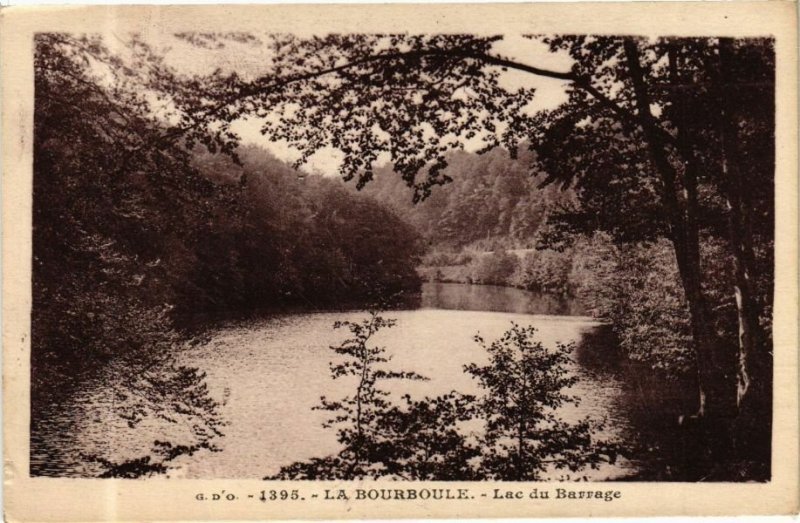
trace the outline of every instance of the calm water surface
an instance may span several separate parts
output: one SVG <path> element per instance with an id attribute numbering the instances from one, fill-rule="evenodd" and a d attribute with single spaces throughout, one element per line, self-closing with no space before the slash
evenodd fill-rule
<path id="1" fill-rule="evenodd" d="M 222 452 L 201 452 L 177 459 L 171 477 L 260 479 L 293 462 L 335 453 L 338 449 L 334 431 L 320 427 L 328 414 L 312 409 L 323 395 L 333 399 L 351 393 L 353 384 L 329 378 L 329 362 L 337 357 L 328 347 L 341 341 L 347 333 L 331 329 L 335 320 L 364 318 L 363 312 L 289 314 L 215 329 L 207 343 L 180 351 L 181 362 L 205 370 L 211 394 L 222 403 L 221 414 L 228 423 L 218 444 Z M 562 299 L 507 288 L 453 284 L 425 284 L 421 309 L 387 312 L 385 316 L 397 319 L 397 326 L 380 332 L 374 340 L 393 355 L 392 368 L 418 372 L 431 380 L 423 382 L 395 382 L 394 391 L 420 397 L 455 391 L 478 393 L 474 379 L 462 371 L 465 363 L 485 363 L 487 355 L 471 338 L 479 332 L 487 341 L 499 336 L 513 323 L 535 326 L 544 345 L 573 342 L 578 344 L 572 369 L 581 379 L 572 392 L 582 398 L 580 405 L 564 408 L 560 415 L 569 421 L 589 417 L 607 420 L 605 436 L 628 439 L 631 431 L 623 384 L 610 362 L 614 356 L 586 344 L 604 328 L 587 316 L 578 316 L 580 309 Z M 82 476 L 99 474 L 103 467 L 84 458 L 88 455 L 98 455 L 117 462 L 145 455 L 154 441 L 185 436 L 188 427 L 150 418 L 132 430 L 114 412 L 115 403 L 121 401 L 115 374 L 126 369 L 110 369 L 43 409 L 33 422 L 31 464 L 33 474 Z M 624 460 L 585 474 L 592 479 L 608 479 L 628 475 L 637 470 L 633 464 Z"/>

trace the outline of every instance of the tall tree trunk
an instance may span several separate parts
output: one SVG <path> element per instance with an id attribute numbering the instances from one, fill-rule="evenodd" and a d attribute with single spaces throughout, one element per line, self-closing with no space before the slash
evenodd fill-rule
<path id="1" fill-rule="evenodd" d="M 733 39 L 721 38 L 719 42 L 719 54 L 720 68 L 716 84 L 716 95 L 720 104 L 718 125 L 720 132 L 722 152 L 721 157 L 721 187 L 727 203 L 729 238 L 734 262 L 734 292 L 737 310 L 738 326 L 737 389 L 737 405 L 742 409 L 751 391 L 758 404 L 766 400 L 763 396 L 769 394 L 771 381 L 768 347 L 764 346 L 766 337 L 759 323 L 760 309 L 754 293 L 752 278 L 755 273 L 755 258 L 753 246 L 751 209 L 752 203 L 745 185 L 740 167 L 738 127 L 735 115 L 736 102 L 731 92 L 736 89 L 734 74 L 732 70 L 734 60 Z"/>
<path id="2" fill-rule="evenodd" d="M 730 359 L 723 342 L 714 331 L 711 311 L 702 289 L 702 283 L 697 216 L 696 178 L 693 174 L 683 181 L 686 197 L 683 206 L 678 198 L 677 172 L 668 159 L 667 145 L 656 130 L 636 43 L 633 39 L 628 38 L 623 41 L 627 63 L 635 93 L 638 117 L 652 161 L 661 179 L 662 185 L 662 202 L 667 213 L 670 237 L 674 247 L 680 276 L 689 308 L 691 329 L 698 374 L 698 416 L 718 420 L 729 418 L 735 403 L 732 371 Z"/>
<path id="3" fill-rule="evenodd" d="M 692 162 L 686 161 L 683 166 L 683 175 L 682 184 L 684 193 L 685 209 L 685 242 L 681 242 L 684 246 L 686 260 L 682 262 L 689 266 L 687 272 L 691 274 L 689 281 L 693 289 L 689 292 L 684 285 L 688 301 L 690 293 L 700 293 L 701 305 L 697 306 L 701 311 L 696 321 L 710 325 L 711 320 L 709 308 L 701 292 L 701 261 L 698 218 L 697 179 L 696 165 Z M 676 107 L 677 146 L 682 154 L 688 150 L 684 122 L 684 110 L 681 94 L 674 99 Z M 677 50 L 674 43 L 669 46 L 668 55 L 669 61 L 670 79 L 673 89 L 680 85 L 677 60 Z M 677 189 L 674 174 L 670 179 L 671 191 L 672 195 Z M 704 415 L 704 409 L 701 401 L 699 414 Z M 697 315 L 691 312 L 692 305 L 690 300 L 690 313 L 693 317 Z M 692 330 L 694 338 L 696 330 L 693 324 Z M 702 370 L 698 371 L 702 382 Z M 676 256 L 679 249 L 676 245 Z M 714 363 L 708 361 L 707 366 Z M 697 336 L 704 336 L 701 332 Z"/>

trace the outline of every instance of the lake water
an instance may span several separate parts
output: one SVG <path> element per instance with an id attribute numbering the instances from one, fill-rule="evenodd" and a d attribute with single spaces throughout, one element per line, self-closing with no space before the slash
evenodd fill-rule
<path id="1" fill-rule="evenodd" d="M 168 473 L 171 477 L 257 479 L 277 472 L 280 467 L 301 460 L 333 454 L 338 448 L 334 431 L 320 426 L 329 414 L 312 409 L 323 394 L 333 399 L 352 393 L 351 383 L 329 378 L 329 362 L 337 358 L 329 346 L 342 340 L 347 332 L 331 329 L 335 320 L 364 318 L 360 312 L 326 312 L 284 315 L 226 325 L 211 332 L 207 342 L 178 352 L 180 362 L 204 370 L 211 395 L 222 403 L 221 414 L 227 424 L 217 452 L 201 451 L 174 461 L 176 468 Z M 632 431 L 625 386 L 613 364 L 613 349 L 590 346 L 585 342 L 599 336 L 604 326 L 590 317 L 573 315 L 581 310 L 563 299 L 499 287 L 430 283 L 424 285 L 421 309 L 385 312 L 384 316 L 398 320 L 395 327 L 380 332 L 374 339 L 392 355 L 392 368 L 413 371 L 428 377 L 429 381 L 397 382 L 394 391 L 418 397 L 431 396 L 455 390 L 466 393 L 478 393 L 474 380 L 462 370 L 465 364 L 486 362 L 486 354 L 471 338 L 479 332 L 487 341 L 500 336 L 513 322 L 537 327 L 539 339 L 547 346 L 571 342 L 578 343 L 571 370 L 581 379 L 572 392 L 581 398 L 581 405 L 565 407 L 560 416 L 569 421 L 589 416 L 606 421 L 605 436 L 628 440 Z M 120 376 L 131 369 L 108 369 L 82 386 L 37 410 L 32 431 L 31 470 L 36 475 L 92 476 L 102 472 L 103 467 L 85 456 L 100 456 L 114 463 L 146 455 L 154 440 L 178 439 L 187 427 L 151 416 L 133 429 L 114 412 L 126 395 L 119 393 Z M 636 466 L 624 459 L 585 474 L 593 480 L 611 479 L 636 473 Z"/>

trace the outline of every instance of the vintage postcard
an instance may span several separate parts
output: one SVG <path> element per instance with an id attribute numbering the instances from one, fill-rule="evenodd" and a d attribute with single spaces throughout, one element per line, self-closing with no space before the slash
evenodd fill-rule
<path id="1" fill-rule="evenodd" d="M 8 521 L 121 521 L 789 514 L 798 512 L 797 52 L 796 3 L 766 2 L 64 7 L 14 8 L 2 10 L 3 262 L 3 352 L 5 515 Z"/>

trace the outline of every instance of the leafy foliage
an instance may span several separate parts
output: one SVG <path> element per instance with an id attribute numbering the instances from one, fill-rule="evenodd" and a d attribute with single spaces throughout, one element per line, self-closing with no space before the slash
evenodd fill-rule
<path id="1" fill-rule="evenodd" d="M 528 104 L 530 90 L 522 89 L 510 94 L 499 86 L 500 68 L 489 70 L 471 56 L 486 54 L 497 37 L 479 38 L 469 35 L 402 35 L 333 34 L 307 39 L 286 35 L 275 36 L 271 47 L 275 56 L 272 75 L 242 86 L 253 97 L 238 100 L 237 105 L 258 116 L 279 115 L 264 122 L 264 132 L 275 139 L 286 139 L 302 152 L 301 162 L 323 146 L 331 146 L 345 153 L 340 172 L 346 180 L 357 178 L 359 188 L 372 179 L 374 164 L 383 152 L 409 186 L 415 187 L 415 200 L 428 195 L 431 187 L 449 180 L 441 173 L 447 164 L 445 153 L 458 147 L 459 138 L 470 139 L 488 129 L 493 131 Z M 486 146 L 493 147 L 501 142 L 492 136 Z M 423 169 L 428 172 L 423 180 L 417 180 L 417 173 Z M 510 141 L 514 134 L 508 131 L 504 136 Z M 454 115 L 450 119 L 440 118 L 443 114 Z"/>
<path id="2" fill-rule="evenodd" d="M 329 401 L 323 397 L 320 409 L 338 414 L 328 422 L 328 426 L 341 423 L 345 426 L 338 432 L 340 443 L 360 449 L 375 423 L 379 413 L 388 407 L 387 400 L 388 392 L 381 390 L 377 385 L 380 381 L 390 379 L 403 379 L 420 380 L 425 378 L 414 373 L 386 370 L 377 367 L 389 361 L 389 357 L 385 356 L 385 348 L 377 346 L 369 347 L 368 342 L 380 329 L 394 326 L 396 321 L 385 319 L 373 311 L 367 320 L 357 323 L 346 321 L 334 323 L 334 328 L 347 327 L 354 336 L 343 341 L 341 345 L 332 347 L 333 351 L 346 358 L 344 362 L 331 364 L 331 375 L 333 379 L 351 376 L 357 379 L 357 389 L 355 395 L 339 401 Z"/>
<path id="3" fill-rule="evenodd" d="M 477 411 L 485 423 L 485 432 L 481 444 L 482 453 L 481 472 L 487 479 L 502 480 L 538 480 L 550 466 L 556 469 L 567 468 L 574 472 L 586 466 L 595 466 L 605 459 L 615 459 L 616 451 L 613 445 L 593 440 L 592 435 L 602 426 L 587 419 L 574 424 L 566 423 L 558 417 L 557 409 L 567 403 L 575 403 L 579 400 L 564 391 L 576 383 L 578 378 L 570 374 L 566 367 L 572 347 L 559 344 L 554 350 L 548 350 L 540 342 L 533 340 L 537 329 L 514 324 L 501 338 L 488 344 L 478 335 L 475 339 L 489 353 L 490 363 L 484 366 L 471 364 L 464 369 L 474 377 L 485 391 L 485 395 L 478 400 Z"/>
<path id="4" fill-rule="evenodd" d="M 521 146 L 517 159 L 506 150 L 498 148 L 481 155 L 465 152 L 457 152 L 447 155 L 448 166 L 442 173 L 453 180 L 445 187 L 433 188 L 429 197 L 423 201 L 413 204 L 409 191 L 400 177 L 393 172 L 390 165 L 376 169 L 376 179 L 366 186 L 363 191 L 395 209 L 417 228 L 427 241 L 442 250 L 464 248 L 480 250 L 493 250 L 498 247 L 513 248 L 531 248 L 535 246 L 550 216 L 569 204 L 574 197 L 571 191 L 562 191 L 556 186 L 539 187 L 544 177 L 531 176 L 529 169 L 534 156 Z"/>
<path id="5" fill-rule="evenodd" d="M 472 268 L 471 280 L 476 283 L 495 285 L 502 285 L 508 282 L 517 269 L 519 264 L 518 258 L 515 254 L 502 250 L 497 250 L 479 257 L 474 260 Z"/>
<path id="6" fill-rule="evenodd" d="M 387 300 L 394 296 L 412 296 L 418 292 L 420 283 L 414 269 L 421 251 L 417 232 L 395 213 L 369 198 L 346 191 L 340 181 L 298 173 L 260 148 L 248 146 L 239 149 L 241 167 L 218 155 L 196 153 L 193 162 L 208 177 L 216 176 L 223 183 L 236 183 L 239 190 L 235 208 L 220 209 L 202 248 L 197 249 L 198 262 L 194 267 L 186 290 L 187 310 L 242 311 L 288 307 L 324 308 L 333 307 L 343 308 Z"/>
<path id="7" fill-rule="evenodd" d="M 465 432 L 463 424 L 470 421 L 474 400 L 473 396 L 451 391 L 450 393 L 432 398 L 413 400 L 405 394 L 402 405 L 393 407 L 382 416 L 381 427 L 393 435 L 393 468 L 398 476 L 408 479 L 421 480 L 460 481 L 482 479 L 476 468 L 476 460 L 480 453 L 478 445 Z"/>
<path id="8" fill-rule="evenodd" d="M 576 261 L 572 266 L 570 275 L 578 295 L 591 312 L 610 321 L 624 354 L 632 361 L 641 362 L 669 377 L 689 376 L 695 368 L 688 311 L 674 259 L 674 253 L 668 243 L 664 240 L 652 245 L 637 244 L 616 247 L 607 235 L 599 233 L 590 239 L 579 242 L 575 247 Z"/>
<path id="9" fill-rule="evenodd" d="M 429 187 L 449 180 L 442 174 L 450 151 L 461 147 L 479 131 L 485 151 L 502 144 L 514 156 L 523 140 L 536 152 L 533 171 L 547 173 L 543 183 L 574 187 L 579 200 L 561 216 L 562 231 L 587 234 L 601 230 L 623 243 L 652 242 L 664 237 L 672 243 L 689 313 L 699 375 L 698 412 L 734 413 L 754 382 L 761 403 L 768 402 L 770 352 L 766 333 L 761 327 L 771 291 L 753 287 L 749 276 L 771 261 L 756 259 L 758 239 L 771 243 L 771 189 L 743 190 L 750 178 L 769 181 L 773 175 L 774 43 L 768 39 L 734 40 L 727 38 L 665 38 L 650 40 L 628 36 L 530 36 L 549 46 L 552 52 L 565 51 L 574 62 L 570 72 L 551 71 L 497 55 L 491 45 L 502 38 L 461 35 L 402 36 L 370 35 L 333 35 L 309 39 L 287 38 L 275 48 L 278 76 L 284 76 L 281 95 L 274 99 L 273 83 L 253 82 L 247 86 L 260 96 L 250 112 L 267 118 L 263 131 L 302 150 L 304 158 L 329 145 L 345 154 L 341 171 L 347 180 L 359 174 L 359 186 L 371 179 L 378 156 L 385 153 L 406 182 L 416 187 L 415 200 L 429 195 Z M 736 341 L 719 334 L 711 326 L 719 322 L 704 287 L 701 235 L 726 234 L 732 256 L 735 292 L 742 296 L 737 313 L 740 335 Z M 569 101 L 553 111 L 532 115 L 523 110 L 530 90 L 503 89 L 498 79 L 505 68 L 567 81 Z M 415 182 L 416 173 L 427 167 L 427 178 L 420 184 Z M 762 141 L 755 140 L 755 129 L 767 130 Z M 719 230 L 719 222 L 727 221 L 727 233 Z"/>
<path id="10" fill-rule="evenodd" d="M 331 349 L 347 358 L 343 363 L 331 363 L 332 379 L 348 376 L 356 378 L 356 393 L 335 402 L 323 398 L 319 408 L 336 414 L 323 426 L 336 427 L 342 450 L 335 455 L 292 464 L 282 468 L 276 477 L 283 479 L 355 479 L 386 477 L 419 480 L 537 480 L 548 470 L 567 468 L 573 472 L 616 458 L 618 449 L 616 444 L 594 440 L 593 435 L 602 426 L 588 419 L 570 425 L 560 419 L 557 410 L 564 404 L 579 401 L 563 391 L 578 382 L 566 367 L 572 347 L 559 345 L 555 351 L 549 351 L 533 339 L 535 328 L 515 325 L 498 340 L 487 346 L 479 336 L 475 338 L 488 352 L 491 360 L 487 366 L 467 365 L 464 370 L 476 378 L 486 393 L 479 398 L 454 391 L 438 397 L 415 400 L 404 394 L 401 404 L 393 404 L 388 393 L 375 386 L 382 379 L 425 379 L 412 373 L 375 369 L 376 365 L 389 363 L 382 347 L 369 347 L 368 341 L 379 329 L 392 326 L 395 322 L 373 314 L 361 323 L 337 322 L 334 327 L 348 326 L 354 337 Z M 465 424 L 483 421 L 482 435 L 467 434 Z"/>
<path id="11" fill-rule="evenodd" d="M 193 428 L 181 442 L 163 442 L 171 446 L 167 455 L 146 455 L 138 462 L 118 467 L 101 455 L 87 458 L 110 466 L 109 473 L 129 476 L 167 470 L 166 462 L 196 449 L 211 448 L 222 433 L 217 403 L 209 396 L 198 370 L 181 365 L 171 358 L 182 341 L 169 321 L 174 296 L 167 281 L 179 277 L 185 239 L 200 233 L 210 202 L 225 202 L 225 191 L 214 194 L 213 185 L 188 167 L 186 152 L 175 146 L 164 150 L 142 148 L 142 144 L 160 132 L 163 124 L 147 112 L 146 96 L 136 88 L 145 70 L 131 69 L 109 53 L 96 38 L 43 34 L 36 35 L 35 68 L 33 260 L 32 361 L 32 400 L 35 406 L 59 394 L 57 387 L 70 387 L 112 363 L 130 367 L 125 379 L 123 409 L 116 413 L 134 427 L 143 419 L 156 417 L 174 424 L 188 423 Z M 118 81 L 110 85 L 103 69 Z"/>
<path id="12" fill-rule="evenodd" d="M 397 371 L 385 368 L 390 359 L 384 347 L 370 346 L 370 339 L 381 329 L 392 327 L 396 323 L 373 312 L 369 318 L 358 323 L 349 321 L 335 322 L 334 328 L 347 328 L 353 336 L 330 348 L 345 359 L 341 362 L 331 363 L 331 379 L 352 378 L 356 383 L 355 393 L 338 400 L 330 400 L 323 397 L 317 409 L 331 412 L 334 416 L 323 425 L 328 428 L 337 427 L 337 437 L 343 448 L 337 455 L 283 467 L 277 476 L 281 478 L 310 479 L 357 479 L 386 476 L 410 479 L 454 479 L 462 477 L 469 468 L 467 463 L 476 451 L 465 444 L 465 439 L 455 428 L 458 422 L 465 419 L 464 404 L 470 399 L 453 393 L 430 400 L 414 401 L 408 396 L 403 397 L 405 404 L 402 408 L 392 404 L 388 392 L 379 387 L 380 382 L 393 379 L 422 380 L 427 379 L 413 372 Z"/>
<path id="13" fill-rule="evenodd" d="M 532 250 L 527 252 L 521 257 L 516 270 L 507 281 L 514 286 L 526 289 L 567 295 L 574 293 L 574 285 L 570 278 L 570 270 L 574 263 L 581 262 L 576 257 L 576 252 L 570 248 L 560 252 L 552 249 Z"/>

